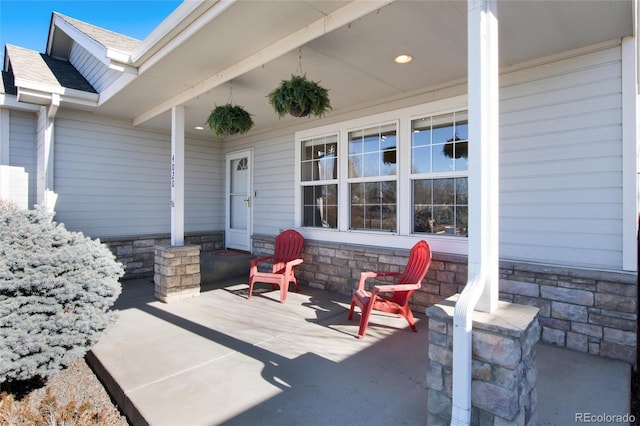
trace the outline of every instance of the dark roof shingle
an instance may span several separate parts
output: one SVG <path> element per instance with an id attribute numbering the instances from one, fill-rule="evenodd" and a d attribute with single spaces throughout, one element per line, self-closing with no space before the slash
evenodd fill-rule
<path id="1" fill-rule="evenodd" d="M 39 83 L 79 90 L 92 93 L 98 93 L 93 87 L 72 64 L 66 61 L 53 58 L 35 51 L 11 45 L 6 45 L 5 47 L 15 78 L 31 81 Z M 14 83 L 14 79 L 12 79 L 11 83 Z M 3 81 L 5 76 L 3 72 Z M 5 88 L 7 84 L 5 81 Z"/>

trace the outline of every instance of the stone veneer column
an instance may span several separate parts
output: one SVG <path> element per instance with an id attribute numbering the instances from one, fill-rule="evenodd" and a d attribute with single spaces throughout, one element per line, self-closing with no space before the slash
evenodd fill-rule
<path id="1" fill-rule="evenodd" d="M 482 425 L 533 425 L 537 424 L 535 345 L 539 341 L 538 308 L 499 301 L 498 309 L 494 313 L 473 312 L 472 350 L 472 404 L 471 423 Z M 430 426 L 449 425 L 451 420 L 452 396 L 453 326 L 454 307 L 459 295 L 454 295 L 441 303 L 427 308 L 426 313 L 429 318 L 429 362 L 427 372 L 428 404 L 428 415 L 427 422 Z"/>
<path id="2" fill-rule="evenodd" d="M 166 303 L 177 300 L 198 296 L 200 292 L 200 284 L 201 280 L 200 267 L 200 247 L 195 245 L 187 245 L 183 246 L 155 246 L 155 265 L 154 269 L 155 297 Z"/>

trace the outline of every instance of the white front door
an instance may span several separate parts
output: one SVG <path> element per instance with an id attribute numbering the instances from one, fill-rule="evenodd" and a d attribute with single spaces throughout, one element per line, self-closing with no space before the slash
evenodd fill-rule
<path id="1" fill-rule="evenodd" d="M 250 150 L 226 154 L 226 190 L 227 198 L 226 221 L 226 247 L 246 251 L 251 251 L 251 245 L 250 241 L 252 217 L 251 213 L 252 201 L 252 192 L 251 188 L 252 178 L 252 154 Z"/>

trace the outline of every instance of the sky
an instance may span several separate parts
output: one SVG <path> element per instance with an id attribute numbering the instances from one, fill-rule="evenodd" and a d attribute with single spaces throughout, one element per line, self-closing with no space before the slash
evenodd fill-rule
<path id="1" fill-rule="evenodd" d="M 35 0 L 0 0 L 0 52 L 4 53 L 4 45 L 10 44 L 34 50 L 41 53 L 45 52 L 51 15 L 55 11 L 78 20 L 119 33 L 142 40 L 180 5 L 183 1 L 169 0 L 64 0 L 55 1 Z"/>

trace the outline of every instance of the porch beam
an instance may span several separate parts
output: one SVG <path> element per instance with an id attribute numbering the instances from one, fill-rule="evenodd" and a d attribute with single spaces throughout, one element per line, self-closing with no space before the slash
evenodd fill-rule
<path id="1" fill-rule="evenodd" d="M 184 246 L 184 190 L 185 126 L 185 108 L 182 106 L 174 106 L 171 111 L 171 170 L 170 174 L 171 196 L 171 246 Z"/>
<path id="2" fill-rule="evenodd" d="M 169 99 L 146 111 L 134 118 L 133 125 L 137 126 L 169 110 L 177 105 L 181 105 L 237 77 L 255 69 L 321 36 L 331 32 L 392 2 L 394 0 L 353 1 L 338 10 L 279 40 L 268 47 L 225 69 L 195 85 L 180 94 Z"/>

